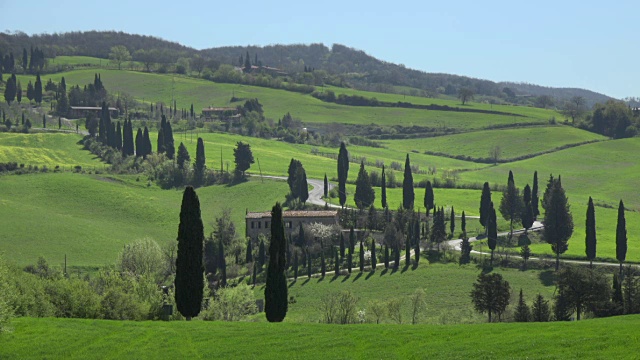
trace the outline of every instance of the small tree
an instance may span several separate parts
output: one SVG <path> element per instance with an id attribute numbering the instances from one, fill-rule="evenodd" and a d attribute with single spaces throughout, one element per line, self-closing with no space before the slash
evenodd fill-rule
<path id="1" fill-rule="evenodd" d="M 502 278 L 501 274 L 495 273 L 487 274 L 481 273 L 478 277 L 476 283 L 473 284 L 473 289 L 471 293 L 471 297 L 476 311 L 488 314 L 488 321 L 491 322 L 493 314 L 502 314 L 508 305 L 510 296 L 510 287 L 508 282 Z"/>
<path id="2" fill-rule="evenodd" d="M 424 290 L 418 287 L 413 293 L 410 298 L 412 318 L 412 324 L 418 324 L 419 320 L 423 313 L 426 308 L 426 299 L 425 301 L 426 294 Z"/>
<path id="3" fill-rule="evenodd" d="M 325 172 L 324 179 L 324 190 L 323 194 L 324 198 L 328 198 L 328 194 L 329 188 L 328 181 L 326 173 Z"/>
<path id="4" fill-rule="evenodd" d="M 251 149 L 249 144 L 248 144 L 241 141 L 237 142 L 235 150 L 234 148 L 235 169 L 236 173 L 241 173 L 242 177 L 245 178 L 245 171 L 249 169 L 254 160 Z"/>
<path id="5" fill-rule="evenodd" d="M 203 140 L 199 137 L 197 141 L 196 154 L 194 165 L 194 179 L 195 184 L 200 185 L 204 182 L 204 175 L 206 167 L 206 162 L 204 144 Z"/>
<path id="6" fill-rule="evenodd" d="M 531 318 L 531 313 L 529 308 L 524 300 L 523 296 L 523 292 L 521 288 L 520 291 L 518 304 L 515 310 L 514 316 L 514 320 L 517 322 L 529 322 Z"/>
<path id="7" fill-rule="evenodd" d="M 469 240 L 465 235 L 462 240 L 461 247 L 461 254 L 459 262 L 460 265 L 468 264 L 470 261 L 470 255 L 472 248 L 470 244 Z"/>
<path id="8" fill-rule="evenodd" d="M 512 173 L 510 170 L 507 187 L 503 193 L 503 196 L 500 203 L 499 210 L 505 220 L 510 221 L 510 227 L 509 240 L 511 240 L 513 233 L 513 223 L 520 220 L 524 205 L 518 189 L 516 188 Z"/>
<path id="9" fill-rule="evenodd" d="M 532 321 L 537 322 L 548 322 L 550 319 L 550 310 L 548 302 L 542 295 L 538 294 L 532 305 L 531 312 L 532 318 L 531 316 Z"/>
<path id="10" fill-rule="evenodd" d="M 131 55 L 127 48 L 122 45 L 112 46 L 109 55 L 109 59 L 115 62 L 118 66 L 118 70 L 121 70 L 121 64 L 124 62 L 130 61 L 131 59 Z"/>
<path id="11" fill-rule="evenodd" d="M 346 183 L 348 175 L 349 165 L 349 156 L 344 142 L 342 142 L 340 146 L 337 162 L 338 182 L 338 190 L 339 200 L 341 207 L 344 207 L 346 200 Z"/>
<path id="12" fill-rule="evenodd" d="M 458 92 L 458 99 L 460 99 L 462 103 L 462 105 L 464 105 L 469 101 L 473 99 L 474 95 L 474 91 L 468 88 L 461 88 Z"/>
<path id="13" fill-rule="evenodd" d="M 527 261 L 531 256 L 531 251 L 527 243 L 525 245 L 521 247 L 520 254 L 520 255 L 524 261 L 524 267 L 526 268 Z"/>
<path id="14" fill-rule="evenodd" d="M 356 182 L 356 188 L 354 196 L 354 200 L 359 209 L 362 210 L 369 207 L 374 204 L 375 198 L 375 193 L 373 189 L 367 172 L 364 166 L 364 161 L 362 161 L 360 167 Z"/>

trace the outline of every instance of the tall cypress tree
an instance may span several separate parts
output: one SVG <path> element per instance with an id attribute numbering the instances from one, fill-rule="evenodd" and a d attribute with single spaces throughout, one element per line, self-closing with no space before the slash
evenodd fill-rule
<path id="1" fill-rule="evenodd" d="M 351 251 L 347 254 L 347 270 L 350 275 L 352 271 L 352 267 L 353 255 Z"/>
<path id="2" fill-rule="evenodd" d="M 455 215 L 454 208 L 452 205 L 451 209 L 450 218 L 450 230 L 452 237 L 453 238 L 455 230 Z"/>
<path id="3" fill-rule="evenodd" d="M 359 263 L 360 272 L 364 272 L 364 264 L 365 260 L 364 253 L 364 248 L 363 243 L 364 242 L 360 241 L 359 255 L 359 259 L 360 265 Z"/>
<path id="4" fill-rule="evenodd" d="M 323 195 L 326 199 L 328 197 L 328 193 L 329 189 L 328 181 L 326 173 L 325 172 L 324 179 L 324 190 Z"/>
<path id="5" fill-rule="evenodd" d="M 552 247 L 553 252 L 556 254 L 556 272 L 559 268 L 559 255 L 565 252 L 569 248 L 567 243 L 573 232 L 573 220 L 567 198 L 564 190 L 559 179 L 553 179 L 553 176 L 550 176 L 548 187 L 543 199 L 543 205 L 545 209 L 544 224 L 544 238 Z"/>
<path id="6" fill-rule="evenodd" d="M 350 253 L 354 253 L 355 251 L 355 243 L 356 239 L 355 238 L 355 234 L 353 226 L 351 226 L 349 236 L 349 245 Z"/>
<path id="7" fill-rule="evenodd" d="M 510 221 L 510 229 L 509 238 L 513 236 L 513 222 L 520 220 L 523 207 L 523 201 L 515 184 L 512 171 L 509 172 L 507 187 L 503 193 L 499 208 L 503 218 Z"/>
<path id="8" fill-rule="evenodd" d="M 489 215 L 487 227 L 488 229 L 488 237 L 487 239 L 488 245 L 491 251 L 490 266 L 492 266 L 494 255 L 494 251 L 496 247 L 497 243 L 497 218 L 495 209 L 492 201 L 489 208 Z"/>
<path id="9" fill-rule="evenodd" d="M 265 311 L 266 317 L 269 322 L 282 322 L 286 315 L 288 308 L 288 294 L 287 281 L 285 276 L 286 258 L 286 242 L 282 217 L 282 208 L 280 203 L 276 203 L 271 212 L 271 238 L 269 252 L 270 259 L 268 264 L 267 277 L 265 289 Z"/>
<path id="10" fill-rule="evenodd" d="M 261 272 L 262 270 L 262 268 L 266 262 L 266 251 L 264 243 L 264 240 L 261 239 L 259 244 L 258 255 L 258 265 L 260 269 Z"/>
<path id="11" fill-rule="evenodd" d="M 463 209 L 461 217 L 461 230 L 463 234 L 463 237 L 466 237 L 466 219 L 465 212 Z"/>
<path id="12" fill-rule="evenodd" d="M 409 154 L 407 154 L 405 163 L 403 185 L 403 207 L 408 210 L 413 209 L 414 205 L 414 199 L 415 197 L 413 185 L 413 178 L 409 158 Z"/>
<path id="13" fill-rule="evenodd" d="M 532 227 L 534 220 L 533 210 L 531 202 L 531 189 L 528 184 L 524 187 L 523 196 L 523 201 L 524 207 L 522 210 L 521 221 L 522 225 L 525 229 L 525 231 Z"/>
<path id="14" fill-rule="evenodd" d="M 177 162 L 178 166 L 182 169 L 183 168 L 185 163 L 190 165 L 190 156 L 187 149 L 182 142 L 181 142 L 178 148 L 177 158 Z"/>
<path id="15" fill-rule="evenodd" d="M 394 269 L 398 269 L 399 268 L 400 260 L 400 247 L 397 243 L 394 249 L 395 258 L 394 261 Z"/>
<path id="16" fill-rule="evenodd" d="M 597 241 L 596 234 L 596 227 L 595 210 L 592 198 L 589 196 L 588 206 L 586 214 L 585 246 L 586 256 L 590 263 L 590 267 L 592 267 L 592 263 L 596 256 Z"/>
<path id="17" fill-rule="evenodd" d="M 168 158 L 172 160 L 174 159 L 175 155 L 175 144 L 173 134 L 172 127 L 170 122 L 167 122 L 164 129 L 164 140 L 165 152 Z"/>
<path id="18" fill-rule="evenodd" d="M 324 250 L 322 242 L 321 243 L 321 274 L 322 278 L 324 278 L 326 274 L 326 266 L 325 259 Z"/>
<path id="19" fill-rule="evenodd" d="M 372 270 L 376 270 L 377 261 L 376 250 L 376 246 L 375 239 L 372 239 L 372 241 L 371 248 L 372 246 L 371 253 L 371 262 Z"/>
<path id="20" fill-rule="evenodd" d="M 480 218 L 479 220 L 482 226 L 486 228 L 488 224 L 488 221 L 490 213 L 489 209 L 492 202 L 491 199 L 491 192 L 490 187 L 488 182 L 484 182 L 480 203 L 480 207 L 479 210 Z"/>
<path id="21" fill-rule="evenodd" d="M 152 153 L 152 148 L 151 141 L 150 141 L 148 128 L 145 125 L 143 132 L 144 153 L 144 158 Z"/>
<path id="22" fill-rule="evenodd" d="M 344 259 L 345 253 L 345 241 L 344 236 L 342 231 L 340 231 L 340 259 Z"/>
<path id="23" fill-rule="evenodd" d="M 387 245 L 388 244 L 385 244 L 384 249 L 384 261 L 385 269 L 388 269 L 389 267 L 389 249 Z"/>
<path id="24" fill-rule="evenodd" d="M 298 263 L 298 251 L 294 252 L 294 266 L 293 264 L 294 272 L 294 281 L 297 281 L 299 264 Z"/>
<path id="25" fill-rule="evenodd" d="M 188 320 L 199 314 L 201 307 L 204 289 L 203 245 L 204 241 L 204 233 L 198 196 L 192 187 L 188 186 L 184 190 L 180 214 L 180 220 L 177 239 L 178 243 L 176 262 L 175 289 L 175 300 L 178 311 Z"/>
<path id="26" fill-rule="evenodd" d="M 424 206 L 426 210 L 426 214 L 428 218 L 429 214 L 430 210 L 434 208 L 434 195 L 432 185 L 430 181 L 427 181 L 425 189 L 424 202 Z"/>
<path id="27" fill-rule="evenodd" d="M 344 207 L 346 200 L 346 183 L 348 175 L 349 165 L 349 158 L 345 143 L 341 142 L 340 148 L 338 156 L 338 173 L 339 199 L 341 207 Z"/>
<path id="28" fill-rule="evenodd" d="M 135 140 L 135 148 L 136 156 L 141 158 L 144 154 L 144 141 L 143 137 L 142 130 L 141 128 L 138 128 Z"/>
<path id="29" fill-rule="evenodd" d="M 538 178 L 537 171 L 535 171 L 534 174 L 533 180 L 533 184 L 531 196 L 531 205 L 534 217 L 534 221 L 540 214 L 539 209 L 539 197 Z"/>
<path id="30" fill-rule="evenodd" d="M 162 127 L 161 127 L 158 132 L 157 141 L 157 145 L 156 150 L 157 148 L 157 153 L 160 154 L 165 152 L 164 137 L 164 131 Z"/>
<path id="31" fill-rule="evenodd" d="M 116 125 L 116 130 L 115 145 L 116 149 L 121 150 L 122 150 L 122 131 L 121 126 L 119 120 Z"/>
<path id="32" fill-rule="evenodd" d="M 39 72 L 36 77 L 36 81 L 34 87 L 34 99 L 39 106 L 42 102 L 43 96 L 42 88 L 43 89 L 41 80 Z"/>
<path id="33" fill-rule="evenodd" d="M 381 185 L 381 204 L 383 209 L 387 207 L 387 203 L 386 184 L 386 179 L 385 168 L 383 164 L 382 168 Z"/>
<path id="34" fill-rule="evenodd" d="M 194 163 L 194 171 L 195 183 L 200 186 L 203 182 L 205 169 L 205 161 L 206 163 L 204 144 L 202 138 L 199 137 L 197 142 L 195 162 Z"/>
<path id="35" fill-rule="evenodd" d="M 617 224 L 616 233 L 616 258 L 620 264 L 620 274 L 622 275 L 623 268 L 623 264 L 626 260 L 627 246 L 627 238 L 626 223 L 624 211 L 624 205 L 621 199 L 619 203 Z"/>

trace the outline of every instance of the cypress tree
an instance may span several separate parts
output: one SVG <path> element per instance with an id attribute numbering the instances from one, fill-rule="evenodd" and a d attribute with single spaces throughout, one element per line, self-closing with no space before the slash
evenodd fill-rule
<path id="1" fill-rule="evenodd" d="M 157 153 L 160 154 L 165 152 L 164 137 L 164 131 L 162 127 L 161 127 L 158 132 L 157 141 Z"/>
<path id="2" fill-rule="evenodd" d="M 309 196 L 308 188 L 308 184 L 306 176 L 306 171 L 301 164 L 297 169 L 295 179 L 296 193 L 300 201 L 304 203 L 308 200 Z"/>
<path id="3" fill-rule="evenodd" d="M 385 168 L 383 164 L 382 168 L 381 185 L 381 204 L 383 209 L 387 207 L 387 203 L 386 184 L 386 179 Z"/>
<path id="4" fill-rule="evenodd" d="M 356 188 L 354 196 L 354 200 L 359 209 L 362 210 L 369 207 L 374 203 L 375 199 L 375 193 L 373 189 L 367 172 L 364 166 L 364 161 L 362 161 L 360 167 L 356 182 Z"/>
<path id="5" fill-rule="evenodd" d="M 513 222 L 520 220 L 523 206 L 522 199 L 519 194 L 519 191 L 515 185 L 512 171 L 510 171 L 508 180 L 507 187 L 503 193 L 499 208 L 503 218 L 510 221 L 510 230 L 509 237 L 511 238 L 513 234 Z"/>
<path id="6" fill-rule="evenodd" d="M 394 269 L 398 269 L 399 268 L 400 258 L 400 248 L 398 244 L 397 243 L 394 249 L 395 258 L 394 261 Z"/>
<path id="7" fill-rule="evenodd" d="M 206 163 L 204 144 L 202 138 L 199 137 L 197 142 L 196 155 L 194 165 L 194 175 L 196 184 L 201 185 L 204 179 L 205 165 L 205 161 Z"/>
<path id="8" fill-rule="evenodd" d="M 410 236 L 411 235 L 407 234 L 405 242 L 405 263 L 408 267 L 410 264 L 410 253 L 411 249 Z"/>
<path id="9" fill-rule="evenodd" d="M 544 299 L 543 295 L 538 294 L 532 305 L 531 314 L 532 312 L 532 321 L 537 322 L 548 322 L 550 318 L 550 310 L 548 301 Z"/>
<path id="10" fill-rule="evenodd" d="M 345 242 L 342 230 L 340 233 L 340 259 L 344 259 L 345 253 Z"/>
<path id="11" fill-rule="evenodd" d="M 621 199 L 619 203 L 617 224 L 616 233 L 616 258 L 620 264 L 620 274 L 622 275 L 623 268 L 623 264 L 626 260 L 627 246 L 627 238 L 626 223 L 624 211 L 624 205 Z"/>
<path id="12" fill-rule="evenodd" d="M 517 322 L 529 322 L 531 317 L 530 309 L 529 308 L 525 302 L 523 296 L 523 292 L 520 288 L 519 301 L 514 313 L 514 320 Z"/>
<path id="13" fill-rule="evenodd" d="M 188 186 L 184 190 L 180 214 L 180 220 L 177 239 L 178 243 L 176 262 L 175 289 L 175 300 L 178 311 L 188 320 L 199 314 L 201 307 L 204 289 L 204 280 L 203 253 L 204 233 L 198 196 L 192 187 Z"/>
<path id="14" fill-rule="evenodd" d="M 538 178 L 537 171 L 535 171 L 534 174 L 532 191 L 531 196 L 531 205 L 534 217 L 534 221 L 540 214 L 539 209 L 539 197 Z"/>
<path id="15" fill-rule="evenodd" d="M 340 269 L 339 264 L 340 266 L 339 258 L 339 254 L 337 249 L 335 249 L 335 253 L 334 268 L 334 272 L 335 276 L 338 276 L 340 271 Z"/>
<path id="16" fill-rule="evenodd" d="M 61 129 L 62 121 L 61 123 L 61 118 L 60 115 L 58 121 L 59 129 Z"/>
<path id="17" fill-rule="evenodd" d="M 364 262 L 365 264 L 364 249 L 363 243 L 364 242 L 360 241 L 360 247 L 359 262 L 360 262 L 359 266 L 360 268 L 360 272 L 364 272 Z"/>
<path id="18" fill-rule="evenodd" d="M 262 271 L 262 267 L 263 267 L 266 261 L 266 251 L 264 243 L 264 240 L 261 240 L 259 244 L 258 259 L 258 264 L 261 271 Z"/>
<path id="19" fill-rule="evenodd" d="M 495 210 L 492 201 L 489 208 L 489 217 L 487 226 L 488 230 L 488 237 L 487 239 L 488 245 L 491 251 L 490 265 L 492 268 L 492 264 L 494 255 L 494 251 L 496 247 L 497 243 L 497 219 Z"/>
<path id="20" fill-rule="evenodd" d="M 141 158 L 144 154 L 144 148 L 142 130 L 141 128 L 138 128 L 135 140 L 135 144 L 136 156 Z"/>
<path id="21" fill-rule="evenodd" d="M 31 81 L 29 81 L 27 87 L 26 96 L 30 102 L 34 99 L 34 87 Z M 1 75 L 0 77 L 0 82 L 1 80 Z"/>
<path id="22" fill-rule="evenodd" d="M 21 103 L 22 97 L 22 89 L 21 84 L 18 80 L 16 87 L 16 99 L 18 103 Z"/>
<path id="23" fill-rule="evenodd" d="M 341 207 L 344 207 L 346 200 L 346 182 L 348 177 L 349 163 L 349 158 L 345 143 L 341 142 L 340 148 L 338 156 L 338 177 L 339 195 L 339 199 Z"/>
<path id="24" fill-rule="evenodd" d="M 47 115 L 43 114 L 43 128 L 46 128 L 46 116 Z"/>
<path id="25" fill-rule="evenodd" d="M 461 230 L 463 234 L 463 237 L 466 237 L 466 220 L 465 211 L 463 210 L 461 217 Z"/>
<path id="26" fill-rule="evenodd" d="M 347 269 L 349 274 L 351 274 L 352 264 L 353 259 L 352 258 L 353 255 L 352 252 L 349 252 L 347 255 Z"/>
<path id="27" fill-rule="evenodd" d="M 424 204 L 423 204 L 426 209 L 426 215 L 428 218 L 430 210 L 434 208 L 434 195 L 432 185 L 430 181 L 427 181 L 425 189 L 424 202 Z"/>
<path id="28" fill-rule="evenodd" d="M 480 203 L 480 210 L 479 208 L 480 217 L 479 221 L 483 227 L 487 228 L 488 220 L 490 213 L 489 209 L 492 202 L 491 199 L 491 192 L 490 187 L 488 182 L 484 182 Z"/>
<path id="29" fill-rule="evenodd" d="M 246 252 L 245 263 L 251 263 L 253 260 L 252 247 L 252 243 L 250 238 L 247 243 Z"/>
<path id="30" fill-rule="evenodd" d="M 116 149 L 121 150 L 122 150 L 122 131 L 121 126 L 119 120 L 116 125 L 116 136 L 115 141 Z"/>
<path id="31" fill-rule="evenodd" d="M 351 253 L 354 253 L 355 251 L 355 243 L 356 239 L 355 238 L 355 234 L 353 226 L 350 227 L 349 240 L 349 248 Z"/>
<path id="32" fill-rule="evenodd" d="M 181 142 L 178 149 L 177 157 L 177 161 L 178 165 L 181 169 L 183 168 L 185 163 L 188 164 L 190 163 L 190 156 L 187 149 L 182 142 Z"/>
<path id="33" fill-rule="evenodd" d="M 151 141 L 150 141 L 148 128 L 145 126 L 143 131 L 143 135 L 144 151 L 145 151 L 144 158 L 152 153 L 152 148 Z"/>
<path id="34" fill-rule="evenodd" d="M 534 218 L 533 209 L 531 202 L 531 190 L 528 184 L 524 187 L 523 196 L 523 202 L 524 206 L 521 217 L 521 222 L 526 231 L 531 228 L 534 222 Z"/>
<path id="35" fill-rule="evenodd" d="M 390 263 L 389 254 L 389 250 L 387 245 L 385 243 L 384 248 L 384 261 L 385 269 L 388 269 L 389 267 L 389 261 Z"/>
<path id="36" fill-rule="evenodd" d="M 403 185 L 403 207 L 408 210 L 413 209 L 414 205 L 414 199 L 415 197 L 413 185 L 413 180 L 411 167 L 410 165 L 409 154 L 407 154 L 405 163 Z"/>
<path id="37" fill-rule="evenodd" d="M 324 179 L 324 192 L 323 194 L 326 199 L 328 196 L 328 190 L 329 188 L 328 181 L 326 173 L 325 172 Z"/>
<path id="38" fill-rule="evenodd" d="M 226 287 L 227 283 L 226 274 L 226 260 L 225 256 L 224 245 L 222 239 L 220 239 L 218 243 L 219 243 L 218 252 L 218 260 L 219 268 L 221 275 L 221 279 L 220 279 L 222 287 Z"/>
<path id="39" fill-rule="evenodd" d="M 39 72 L 36 77 L 36 81 L 34 87 L 34 99 L 39 106 L 42 102 L 43 95 L 42 88 L 42 84 Z"/>
<path id="40" fill-rule="evenodd" d="M 552 245 L 552 249 L 556 256 L 556 272 L 559 268 L 559 255 L 565 252 L 568 248 L 567 242 L 573 232 L 573 220 L 567 198 L 559 180 L 554 180 L 551 175 L 548 188 L 543 199 L 543 207 L 545 208 L 544 225 L 544 237 L 547 242 Z"/>
<path id="41" fill-rule="evenodd" d="M 596 256 L 596 247 L 597 243 L 596 234 L 596 227 L 595 210 L 592 198 L 589 196 L 588 206 L 586 216 L 586 229 L 585 244 L 586 256 L 590 263 L 590 267 L 592 267 L 592 263 Z"/>
<path id="42" fill-rule="evenodd" d="M 267 279 L 265 289 L 265 314 L 269 322 L 282 322 L 286 315 L 288 307 L 288 292 L 287 281 L 285 276 L 286 256 L 286 242 L 284 228 L 284 224 L 282 218 L 282 208 L 280 203 L 276 203 L 271 212 L 271 238 L 269 251 L 270 257 L 267 273 Z"/>
<path id="43" fill-rule="evenodd" d="M 376 270 L 377 263 L 376 248 L 375 239 L 372 239 L 372 241 L 371 248 L 372 246 L 371 253 L 371 262 L 372 270 Z"/>
<path id="44" fill-rule="evenodd" d="M 470 255 L 472 248 L 470 244 L 469 240 L 465 235 L 462 240 L 461 247 L 461 254 L 460 259 L 459 261 L 460 265 L 468 264 L 470 261 Z"/>
<path id="45" fill-rule="evenodd" d="M 170 122 L 167 122 L 164 131 L 164 140 L 165 152 L 168 158 L 172 160 L 174 159 L 175 155 L 175 146 L 173 134 L 172 127 Z"/>
<path id="46" fill-rule="evenodd" d="M 414 245 L 415 247 L 414 252 L 415 260 L 416 264 L 419 264 L 420 256 L 420 242 L 418 238 L 418 242 L 417 240 Z"/>
<path id="47" fill-rule="evenodd" d="M 453 238 L 455 230 L 455 215 L 454 208 L 452 205 L 451 209 L 450 218 L 450 230 L 452 237 Z"/>
<path id="48" fill-rule="evenodd" d="M 13 78 L 14 77 L 9 77 L 5 85 L 5 89 L 4 96 L 6 102 L 10 105 L 13 100 L 14 102 L 16 95 L 16 84 Z"/>

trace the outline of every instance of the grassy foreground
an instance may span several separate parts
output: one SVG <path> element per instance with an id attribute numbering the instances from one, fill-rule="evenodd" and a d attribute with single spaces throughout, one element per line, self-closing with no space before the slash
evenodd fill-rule
<path id="1" fill-rule="evenodd" d="M 574 322 L 554 323 L 453 325 L 444 326 L 424 325 L 377 325 L 371 324 L 344 326 L 317 324 L 189 322 L 137 322 L 94 320 L 21 318 L 13 321 L 14 333 L 0 335 L 0 359 L 32 359 L 53 358 L 76 359 L 195 359 L 206 358 L 229 359 L 235 358 L 252 359 L 377 359 L 438 358 L 461 359 L 485 358 L 578 359 L 590 358 L 629 359 L 637 357 L 636 349 L 640 346 L 636 330 L 640 323 L 640 315 Z"/>

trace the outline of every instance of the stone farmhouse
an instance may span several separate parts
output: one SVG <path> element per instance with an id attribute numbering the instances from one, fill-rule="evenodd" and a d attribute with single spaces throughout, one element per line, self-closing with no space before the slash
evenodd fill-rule
<path id="1" fill-rule="evenodd" d="M 283 211 L 283 219 L 286 237 L 298 231 L 300 224 L 320 223 L 326 225 L 338 225 L 338 210 L 324 210 L 320 211 Z M 271 225 L 271 212 L 248 212 L 245 217 L 246 225 L 246 236 L 256 240 L 259 234 L 263 234 L 268 237 L 271 233 L 270 225 Z"/>

